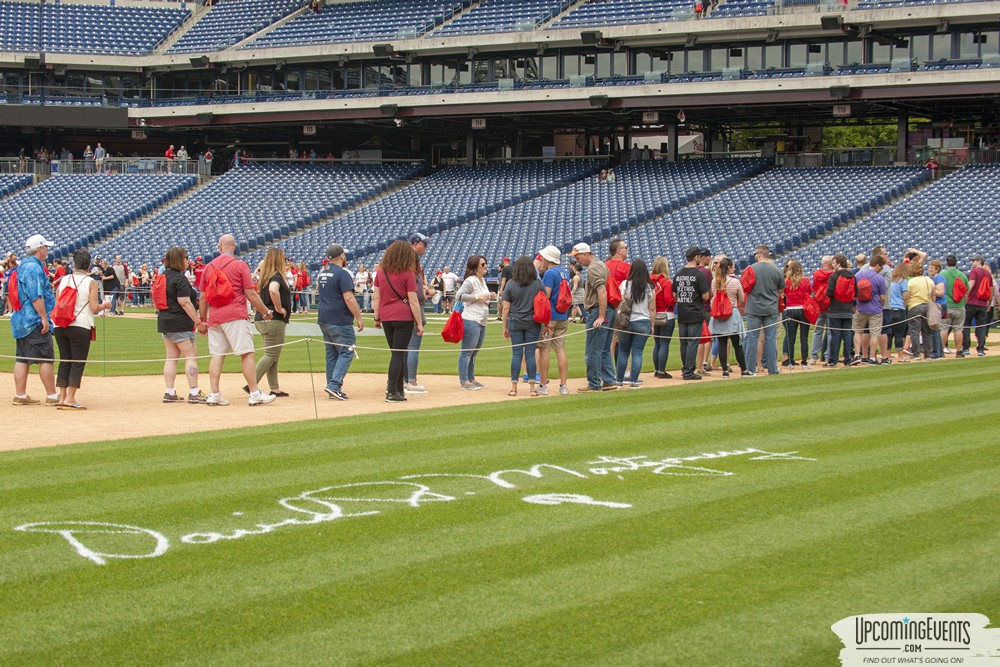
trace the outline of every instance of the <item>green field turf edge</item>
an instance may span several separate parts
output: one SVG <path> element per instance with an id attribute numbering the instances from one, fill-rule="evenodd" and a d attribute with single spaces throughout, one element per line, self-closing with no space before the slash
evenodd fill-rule
<path id="1" fill-rule="evenodd" d="M 996 519 L 998 461 L 991 437 L 1000 401 L 992 391 L 999 363 L 989 358 L 951 375 L 957 364 L 925 364 L 866 373 L 804 374 L 744 382 L 568 398 L 557 411 L 539 401 L 487 412 L 463 408 L 308 422 L 301 425 L 31 450 L 0 455 L 0 582 L 5 592 L 0 659 L 5 664 L 55 664 L 71 657 L 79 662 L 209 664 L 835 664 L 839 642 L 828 626 L 852 613 L 974 611 L 1000 618 L 1000 581 L 991 563 L 1000 541 Z M 276 501 L 308 489 L 430 472 L 479 474 L 545 462 L 583 471 L 595 456 L 675 456 L 747 448 L 797 452 L 816 461 L 750 461 L 740 457 L 692 464 L 732 472 L 733 476 L 675 477 L 640 471 L 583 479 L 556 473 L 539 480 L 519 477 L 517 490 L 462 478 L 424 479 L 435 490 L 458 499 L 415 507 L 384 503 L 349 503 L 383 513 L 282 530 L 214 545 L 181 545 L 178 535 L 203 530 L 228 530 L 287 517 Z M 9 528 L 29 521 L 74 519 L 129 523 L 169 534 L 172 548 L 161 558 L 92 565 L 55 535 L 17 533 Z M 570 492 L 633 505 L 629 510 L 571 504 L 545 508 L 520 501 L 523 495 Z M 957 381 L 963 396 L 974 397 L 979 417 L 956 412 L 951 402 L 914 400 Z"/>

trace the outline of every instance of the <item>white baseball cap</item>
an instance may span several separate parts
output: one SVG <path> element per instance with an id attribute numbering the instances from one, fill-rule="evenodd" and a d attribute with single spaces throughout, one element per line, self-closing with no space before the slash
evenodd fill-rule
<path id="1" fill-rule="evenodd" d="M 44 235 L 36 234 L 28 238 L 25 242 L 25 249 L 28 251 L 34 251 L 44 246 L 49 247 L 53 246 L 54 242 L 45 239 Z"/>
<path id="2" fill-rule="evenodd" d="M 557 265 L 561 262 L 561 253 L 559 249 L 552 245 L 549 245 L 540 250 L 538 254 L 542 256 L 543 259 Z"/>
<path id="3" fill-rule="evenodd" d="M 580 254 L 592 254 L 592 250 L 588 243 L 579 243 L 573 246 L 572 252 L 569 253 L 570 256 L 576 256 Z"/>

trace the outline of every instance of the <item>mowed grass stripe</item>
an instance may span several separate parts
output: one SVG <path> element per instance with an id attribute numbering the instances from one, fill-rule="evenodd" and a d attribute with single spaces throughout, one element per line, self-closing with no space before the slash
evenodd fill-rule
<path id="1" fill-rule="evenodd" d="M 571 464 L 579 464 L 580 458 L 563 461 L 550 459 L 549 454 L 556 454 L 557 458 L 566 456 L 568 450 L 561 446 L 558 440 L 552 443 L 547 442 L 543 443 L 535 441 L 528 443 L 519 443 L 521 448 L 512 453 L 506 452 L 501 456 L 492 451 L 479 455 L 479 461 L 485 464 L 499 464 L 473 470 L 466 468 L 465 470 L 471 472 L 482 472 L 507 466 L 507 462 L 514 458 L 518 459 L 512 462 L 519 467 L 527 463 L 544 461 Z M 213 586 L 211 582 L 196 581 L 190 577 L 200 570 L 204 571 L 207 562 L 209 567 L 217 567 L 217 563 L 209 561 L 207 555 L 204 561 L 199 558 L 190 559 L 184 558 L 179 560 L 184 561 L 193 560 L 186 567 L 183 562 L 173 561 L 177 568 L 172 574 L 179 575 L 177 581 L 181 581 L 202 586 L 201 590 L 197 591 L 203 595 L 222 593 L 224 597 L 229 591 L 230 586 L 228 581 L 217 582 Z M 448 532 L 448 527 L 435 526 L 435 522 L 432 517 L 425 517 L 424 512 L 440 512 L 442 519 L 453 520 L 459 524 L 463 521 L 463 516 L 469 509 L 458 502 L 451 510 L 448 505 L 433 506 L 419 510 L 420 529 L 425 532 L 432 530 L 437 533 L 444 533 Z M 123 567 L 117 571 L 121 574 L 128 573 L 130 579 L 147 590 L 146 584 L 154 584 L 151 593 L 157 593 L 170 597 L 169 587 L 164 594 L 155 589 L 156 584 L 163 584 L 166 577 L 161 573 L 152 575 L 149 570 L 143 568 L 149 565 L 157 566 L 163 561 L 152 561 L 145 563 L 128 564 L 120 563 Z M 324 549 L 338 549 L 342 546 L 336 542 L 323 544 L 321 538 L 325 535 L 317 535 L 315 540 L 308 539 L 298 534 L 289 533 L 284 538 L 279 538 L 278 534 L 256 538 L 249 538 L 246 543 L 246 547 L 250 547 L 252 541 L 258 539 L 264 542 L 269 542 L 273 538 L 280 542 L 291 542 L 293 547 L 300 545 L 307 548 Z M 235 563 L 251 563 L 255 570 L 263 564 L 268 562 L 269 556 L 266 549 L 248 548 L 246 554 L 242 555 L 238 553 L 234 555 L 231 550 L 226 554 L 226 558 L 232 559 Z M 91 581 L 84 581 L 74 585 L 65 586 L 66 592 L 72 595 L 75 590 L 82 600 L 86 600 L 88 596 L 93 594 L 92 588 L 99 587 L 106 576 L 106 571 Z M 387 448 L 391 455 L 383 454 L 377 447 L 375 452 L 368 452 L 373 455 L 369 466 L 381 467 L 383 461 L 387 456 L 391 461 L 391 465 L 387 466 L 396 470 L 406 462 L 396 460 L 403 454 L 398 454 L 391 448 Z M 779 429 L 786 428 L 798 429 L 811 425 L 802 422 L 801 416 L 786 411 L 778 416 L 782 419 L 776 419 L 774 423 Z M 413 527 L 406 525 L 408 522 L 402 513 L 396 513 L 392 520 L 386 522 L 388 527 L 385 532 L 392 531 L 393 536 Z M 644 403 L 647 399 L 643 397 L 646 392 L 633 392 L 632 394 L 613 397 L 616 405 L 630 406 L 635 402 Z M 835 445 L 844 448 L 844 451 L 851 451 L 851 447 L 856 447 L 859 455 L 869 455 L 867 449 L 860 444 L 853 442 L 848 438 L 844 443 L 830 443 L 822 448 L 830 447 L 832 452 Z M 257 475 L 249 480 L 243 496 L 244 500 L 251 498 L 255 500 L 263 494 L 258 493 L 255 485 L 260 479 Z M 638 452 L 630 447 L 630 450 L 617 452 L 627 454 L 660 452 L 664 451 L 663 446 L 663 431 L 661 426 L 659 441 L 651 442 L 654 448 L 643 452 Z M 817 447 L 826 438 L 827 434 L 823 429 L 837 429 L 843 427 L 836 424 L 824 424 L 820 431 L 816 431 L 816 425 L 812 425 L 811 433 L 817 436 Z M 745 429 L 759 438 L 761 429 L 754 429 L 761 425 L 752 420 L 742 422 Z M 281 586 L 281 580 L 279 576 L 275 582 L 262 581 L 259 589 L 263 595 L 275 586 Z M 939 444 L 932 435 L 926 443 L 929 447 L 928 451 L 940 455 L 942 450 L 938 448 Z M 672 421 L 665 426 L 670 429 L 679 428 L 683 434 L 689 431 L 691 435 L 695 435 L 694 427 L 685 426 L 680 428 Z M 132 516 L 147 516 L 146 512 L 138 511 L 135 504 L 127 504 L 122 507 L 128 508 Z M 432 455 L 439 456 L 440 452 L 425 453 L 414 451 L 410 456 L 423 460 Z M 302 566 L 302 570 L 309 572 L 308 563 L 309 557 L 305 556 L 299 559 L 298 563 L 293 562 L 289 564 Z M 695 450 L 693 445 L 683 445 L 685 453 L 691 451 L 712 451 L 712 447 L 699 447 Z M 455 530 L 464 530 L 467 534 L 475 536 L 478 526 L 460 526 Z M 554 537 L 559 540 L 563 535 L 551 535 L 545 534 L 546 528 L 549 524 L 547 520 L 542 522 L 545 526 L 534 530 L 540 530 L 543 537 Z M 965 434 L 967 438 L 970 433 L 978 433 L 978 431 L 968 431 L 963 434 L 960 427 L 951 433 L 955 438 L 960 438 Z M 642 437 L 629 438 L 633 433 L 631 429 L 625 431 L 624 439 L 631 442 L 642 441 Z M 656 496 L 662 493 L 662 489 L 647 489 L 648 493 L 642 493 L 643 498 L 647 496 Z M 486 437 L 493 438 L 492 431 L 505 427 L 506 421 L 504 426 L 487 425 L 485 430 L 491 433 Z M 129 607 L 129 612 L 142 613 L 141 607 L 131 608 L 126 601 L 118 606 Z M 937 410 L 934 414 L 951 414 L 954 410 L 946 405 L 942 410 Z M 447 447 L 443 451 L 452 454 L 463 451 L 463 448 Z M 187 609 L 198 608 L 198 598 L 192 598 Z M 148 507 L 149 503 L 149 498 L 138 497 L 129 500 L 139 500 L 139 507 L 144 502 Z M 432 443 L 436 438 L 432 435 L 426 438 L 425 447 L 433 447 Z M 927 461 L 935 466 L 945 467 L 948 463 L 945 461 Z M 526 550 L 530 555 L 530 547 L 523 547 L 513 555 L 520 557 Z M 325 532 L 338 533 L 349 524 L 332 526 L 337 530 Z M 101 601 L 105 603 L 112 608 L 119 601 L 106 599 Z M 538 410 L 543 404 L 539 402 L 531 406 L 529 413 Z M 595 451 L 591 448 L 584 453 L 584 459 L 594 455 Z M 484 562 L 490 562 L 489 554 L 484 555 L 480 554 L 479 559 Z M 770 410 L 762 410 L 758 416 L 770 417 Z M 540 458 L 533 458 L 539 455 L 539 447 L 544 447 L 545 456 Z M 676 410 L 690 410 L 690 406 L 682 405 L 677 405 Z M 678 494 L 672 487 L 668 493 L 676 500 Z M 526 461 L 524 456 L 516 453 L 534 452 Z M 344 537 L 353 537 L 354 529 L 342 531 L 349 533 Z M 277 496 L 272 495 L 267 498 L 267 502 L 273 503 Z M 429 558 L 432 563 L 435 555 L 424 552 L 425 556 Z M 818 464 L 826 465 L 827 457 L 823 456 Z M 548 418 L 558 424 L 560 419 L 551 415 Z M 584 452 L 584 447 L 574 447 L 573 451 Z M 962 452 L 954 451 L 949 447 L 948 451 L 955 455 L 960 455 Z M 785 381 L 792 378 L 774 378 L 772 381 Z M 692 482 L 689 486 L 693 489 L 699 488 L 696 482 Z M 757 443 L 761 448 L 768 449 L 767 445 L 763 443 Z M 519 520 L 514 526 L 519 530 L 522 524 Z M 883 387 L 873 386 L 872 390 L 881 391 Z M 696 389 L 700 391 L 704 391 L 710 388 L 707 386 Z M 789 403 L 791 399 L 786 393 L 785 404 Z M 240 495 L 239 487 L 236 485 L 234 493 Z M 934 364 L 926 364 L 922 368 L 932 368 Z M 266 445 L 260 445 L 261 452 L 266 451 Z M 359 562 L 365 563 L 362 559 L 366 554 L 360 554 Z M 93 567 L 80 560 L 79 562 L 88 568 Z M 189 504 L 198 504 L 199 500 L 192 500 Z M 167 492 L 171 490 L 167 485 L 162 491 Z M 300 612 L 300 614 L 309 617 L 308 612 Z M 670 446 L 668 451 L 673 451 L 676 446 Z M 973 404 L 973 409 L 979 408 L 979 404 Z M 346 572 L 358 574 L 348 568 Z M 593 432 L 588 435 L 593 442 Z M 151 527 L 161 527 L 150 522 Z M 456 470 L 449 462 L 449 469 Z M 143 525 L 148 525 L 143 521 L 136 521 Z M 34 474 L 38 475 L 40 471 L 35 469 Z M 207 515 L 214 516 L 213 512 L 207 512 Z M 529 535 L 526 539 L 529 544 L 531 539 Z M 415 445 L 421 445 L 419 441 L 414 441 Z M 343 479 L 339 481 L 356 481 L 348 479 Z M 712 489 L 713 496 L 718 487 Z M 371 479 L 371 474 L 363 478 Z M 371 541 L 373 537 L 369 535 L 367 539 Z M 605 453 L 617 453 L 612 450 Z M 472 458 L 474 454 L 470 453 L 468 457 Z M 67 558 L 77 558 L 74 556 L 67 556 Z M 899 390 L 910 390 L 906 387 Z M 579 397 L 584 400 L 590 397 Z M 294 601 L 290 601 L 294 609 Z M 362 569 L 361 574 L 368 570 Z M 830 391 L 836 391 L 831 386 Z M 982 424 L 976 424 L 977 429 Z M 363 532 L 368 529 L 358 529 Z M 405 549 L 405 544 L 399 546 Z M 292 473 L 299 474 L 293 469 Z M 504 521 L 498 522 L 503 526 Z M 739 483 L 744 484 L 742 478 Z M 59 547 L 65 549 L 64 544 Z M 318 556 L 316 560 L 323 560 Z M 668 393 L 673 390 L 664 390 Z M 950 423 L 942 426 L 951 426 Z M 164 448 L 170 447 L 167 443 Z M 705 439 L 699 435 L 700 440 Z M 207 479 L 204 484 L 209 484 Z M 797 380 L 794 384 L 800 384 Z M 739 400 L 743 397 L 735 397 Z M 614 447 L 620 447 L 616 443 Z M 560 510 L 569 508 L 557 508 Z M 306 527 L 306 531 L 312 530 Z M 618 534 L 612 537 L 618 538 Z M 720 397 L 723 392 L 719 391 Z M 552 508 L 541 508 L 547 510 Z M 512 520 L 506 523 L 513 523 Z M 205 547 L 206 550 L 212 547 Z M 164 584 L 166 587 L 171 584 Z M 577 400 L 581 403 L 585 401 Z M 318 543 L 313 545 L 313 541 Z M 240 543 L 240 547 L 245 546 Z M 90 602 L 94 601 L 91 597 Z M 51 538 L 56 540 L 59 538 Z"/>
<path id="2" fill-rule="evenodd" d="M 424 599 L 412 603 L 405 589 L 385 599 L 386 611 L 358 617 L 357 612 L 379 599 L 368 601 L 362 585 L 357 593 L 358 603 L 347 615 L 336 614 L 336 634 L 323 630 L 306 630 L 257 628 L 268 636 L 230 658 L 232 644 L 210 658 L 233 665 L 253 655 L 277 657 L 299 646 L 320 646 L 354 656 L 365 656 L 375 664 L 401 656 L 406 663 L 410 651 L 426 650 L 433 655 L 441 642 L 454 641 L 464 645 L 467 656 L 478 650 L 495 659 L 505 625 L 522 623 L 529 639 L 538 635 L 530 629 L 558 622 L 565 633 L 563 647 L 577 643 L 577 634 L 585 627 L 568 618 L 573 610 L 591 608 L 653 584 L 660 585 L 680 581 L 710 565 L 716 569 L 732 568 L 749 558 L 765 556 L 794 545 L 824 539 L 824 532 L 815 532 L 816 518 L 841 511 L 853 529 L 846 534 L 829 536 L 831 540 L 851 539 L 850 533 L 869 526 L 904 520 L 914 513 L 914 505 L 898 504 L 896 511 L 877 513 L 894 493 L 880 494 L 864 503 L 837 503 L 807 512 L 791 512 L 791 526 L 786 518 L 763 520 L 735 530 L 722 530 L 673 543 L 597 557 L 576 550 L 574 560 L 544 558 L 548 566 L 526 576 L 518 573 L 519 564 L 506 559 L 491 564 L 508 566 L 509 577 L 491 576 L 468 587 L 453 588 L 448 572 L 464 573 L 470 579 L 482 571 L 478 568 L 471 571 L 454 562 L 425 578 L 438 586 Z M 942 507 L 973 506 L 987 493 L 980 485 L 990 476 L 974 472 L 959 480 L 967 493 L 951 495 Z M 366 638 L 383 628 L 393 628 L 394 642 L 372 645 Z M 230 609 L 227 613 L 252 624 L 253 609 L 246 606 L 240 613 Z M 316 588 L 314 602 L 325 599 L 325 591 Z M 540 643 L 537 656 L 545 656 L 545 642 Z M 517 556 L 527 558 L 532 552 L 522 551 Z M 628 621 L 619 615 L 619 623 L 606 619 L 615 625 Z M 662 568 L 650 567 L 656 563 L 670 564 Z M 738 544 L 740 549 L 726 548 Z"/>
<path id="3" fill-rule="evenodd" d="M 211 585 L 211 582 L 193 581 L 187 582 L 191 585 L 190 590 L 197 590 L 201 588 L 206 584 Z M 410 581 L 414 573 L 404 572 L 401 578 L 405 581 Z M 294 563 L 289 563 L 292 567 L 288 569 L 292 572 L 302 571 L 296 568 Z M 276 587 L 282 587 L 282 583 L 279 578 L 272 583 Z M 103 602 L 100 600 L 88 600 L 85 604 L 91 605 L 95 602 Z M 623 528 L 625 534 L 636 532 L 631 530 L 630 531 L 627 526 Z M 477 556 L 475 558 L 482 558 L 489 559 L 489 555 Z M 382 579 L 386 573 L 381 571 L 378 578 Z M 266 540 L 272 537 L 279 537 L 276 535 L 274 536 L 263 537 L 259 539 Z M 232 612 L 232 610 L 229 610 L 224 614 L 227 618 Z M 758 506 L 756 502 L 751 502 L 749 506 L 753 507 Z M 710 509 L 704 513 L 708 515 L 714 514 Z M 319 592 L 321 596 L 327 594 L 323 589 Z M 405 530 L 406 526 L 400 526 L 399 530 Z M 299 593 L 295 593 L 295 597 L 297 598 L 301 597 Z M 289 604 L 293 604 L 292 600 L 288 600 Z M 380 558 L 385 556 L 385 554 L 380 554 Z M 566 553 L 561 555 L 565 557 Z M 397 518 L 402 518 L 397 515 Z M 185 607 L 188 605 L 181 605 Z M 158 629 L 157 634 L 160 632 Z M 810 493 L 805 495 L 811 495 Z M 688 525 L 686 528 L 690 528 Z M 602 530 L 600 527 L 598 530 Z M 572 551 L 571 547 L 570 551 Z M 381 562 L 381 560 L 377 562 Z"/>

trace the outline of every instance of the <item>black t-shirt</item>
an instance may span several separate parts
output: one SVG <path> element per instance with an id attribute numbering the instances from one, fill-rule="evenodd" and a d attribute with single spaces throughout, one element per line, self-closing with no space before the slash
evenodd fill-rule
<path id="1" fill-rule="evenodd" d="M 164 274 L 166 279 L 167 310 L 157 311 L 157 332 L 164 333 L 192 331 L 195 324 L 178 303 L 178 297 L 189 297 L 196 311 L 198 306 L 190 283 L 184 274 L 172 269 L 167 269 Z"/>
<path id="2" fill-rule="evenodd" d="M 291 312 L 291 292 L 283 276 L 276 273 L 271 278 L 260 290 L 260 296 L 265 306 L 274 312 L 273 320 L 281 320 L 288 323 Z M 284 317 L 275 310 L 269 287 L 272 282 L 279 286 L 280 302 L 285 313 Z M 263 321 L 263 317 L 259 312 L 255 312 L 254 321 Z"/>
<path id="3" fill-rule="evenodd" d="M 677 318 L 679 322 L 688 324 L 703 322 L 706 318 L 706 312 L 702 295 L 710 291 L 710 282 L 697 267 L 684 267 L 673 278 L 673 290 L 677 303 Z"/>
<path id="4" fill-rule="evenodd" d="M 101 280 L 105 291 L 119 289 L 121 286 L 116 273 L 115 274 L 114 267 L 110 265 L 103 270 L 102 274 L 105 278 L 110 277 L 112 278 L 110 279 Z"/>
<path id="5" fill-rule="evenodd" d="M 501 282 L 505 280 L 510 281 L 512 277 L 513 269 L 511 265 L 507 265 L 501 270 L 500 275 Z"/>

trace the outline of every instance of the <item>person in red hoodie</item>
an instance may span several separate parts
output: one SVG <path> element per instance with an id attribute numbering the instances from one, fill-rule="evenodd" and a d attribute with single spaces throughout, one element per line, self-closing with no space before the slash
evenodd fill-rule
<path id="1" fill-rule="evenodd" d="M 826 361 L 829 317 L 829 301 L 825 298 L 829 279 L 833 272 L 832 267 L 832 256 L 822 256 L 821 267 L 815 271 L 812 278 L 812 283 L 814 291 L 814 297 L 819 305 L 821 311 L 818 319 L 814 326 L 814 330 L 810 354 L 810 361 L 814 364 L 820 361 Z"/>
<path id="2" fill-rule="evenodd" d="M 783 322 L 785 326 L 785 347 L 786 359 L 783 365 L 791 367 L 797 365 L 795 361 L 795 347 L 796 333 L 800 334 L 801 361 L 803 369 L 809 370 L 808 341 L 809 323 L 804 314 L 804 306 L 806 298 L 811 295 L 812 289 L 809 279 L 805 277 L 802 265 L 799 261 L 793 259 L 788 261 L 785 268 L 785 288 L 783 293 L 785 300 L 785 309 L 783 313 Z"/>
<path id="3" fill-rule="evenodd" d="M 201 290 L 201 282 L 205 269 L 205 265 L 202 256 L 196 256 L 193 268 L 195 279 L 195 287 L 200 294 Z"/>

